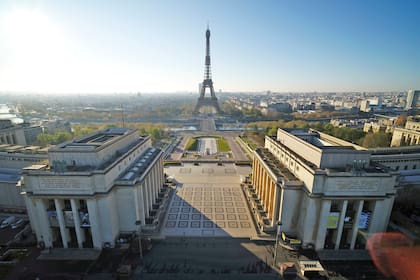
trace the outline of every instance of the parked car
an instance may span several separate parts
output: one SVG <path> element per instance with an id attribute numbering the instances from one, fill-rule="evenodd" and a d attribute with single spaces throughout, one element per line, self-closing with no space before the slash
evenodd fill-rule
<path id="1" fill-rule="evenodd" d="M 7 218 L 1 223 L 0 227 L 1 229 L 6 228 L 11 225 L 11 224 L 15 222 L 16 218 L 15 216 L 11 216 Z"/>
<path id="2" fill-rule="evenodd" d="M 283 241 L 285 243 L 293 247 L 300 247 L 302 245 L 302 241 L 298 239 L 297 238 L 295 235 L 287 234 L 284 232 L 281 233 L 281 238 Z"/>
<path id="3" fill-rule="evenodd" d="M 23 225 L 24 225 L 24 220 L 22 219 L 18 219 L 17 221 L 12 224 L 11 223 L 11 228 L 14 229 L 18 228 Z"/>

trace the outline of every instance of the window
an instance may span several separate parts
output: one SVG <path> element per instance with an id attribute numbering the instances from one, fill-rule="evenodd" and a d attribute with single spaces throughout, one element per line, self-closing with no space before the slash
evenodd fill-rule
<path id="1" fill-rule="evenodd" d="M 407 170 L 408 168 L 408 166 L 406 164 L 404 167 L 404 170 Z"/>
<path id="2" fill-rule="evenodd" d="M 79 208 L 80 206 L 79 210 L 80 209 L 86 210 L 87 208 L 86 201 L 84 200 L 79 200 L 79 206 L 80 204 Z"/>
<path id="3" fill-rule="evenodd" d="M 399 170 L 399 166 L 396 166 L 395 170 L 398 171 Z"/>
<path id="4" fill-rule="evenodd" d="M 339 211 L 340 207 L 339 209 L 340 201 L 336 200 L 332 200 L 331 202 L 331 206 L 330 211 L 333 212 Z"/>
<path id="5" fill-rule="evenodd" d="M 71 205 L 70 200 L 66 199 L 65 201 L 64 199 L 64 210 L 71 210 Z"/>
<path id="6" fill-rule="evenodd" d="M 416 169 L 416 164 L 414 164 L 413 167 L 413 169 Z"/>
<path id="7" fill-rule="evenodd" d="M 55 210 L 55 203 L 53 199 L 49 199 L 47 203 L 47 208 L 48 206 L 47 210 Z"/>

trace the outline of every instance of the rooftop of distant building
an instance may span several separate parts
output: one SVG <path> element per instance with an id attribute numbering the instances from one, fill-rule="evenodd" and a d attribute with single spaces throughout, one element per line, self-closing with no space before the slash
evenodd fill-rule
<path id="1" fill-rule="evenodd" d="M 93 133 L 71 141 L 60 144 L 49 150 L 52 151 L 61 151 L 59 152 L 68 151 L 94 151 L 111 143 L 123 138 L 124 136 L 135 132 L 135 129 L 123 128 L 109 128 L 104 130 Z"/>
<path id="2" fill-rule="evenodd" d="M 12 153 L 33 154 L 47 154 L 48 150 L 48 147 L 32 146 L 26 146 L 7 144 L 0 144 L 0 154 L 1 152 Z"/>
<path id="3" fill-rule="evenodd" d="M 282 129 L 285 131 L 301 139 L 314 146 L 323 150 L 332 148 L 349 149 L 363 150 L 365 149 L 354 144 L 340 139 L 318 131 L 311 129 Z"/>

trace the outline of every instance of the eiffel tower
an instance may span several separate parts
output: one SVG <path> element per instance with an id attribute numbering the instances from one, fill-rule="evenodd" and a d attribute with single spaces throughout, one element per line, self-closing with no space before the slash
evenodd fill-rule
<path id="1" fill-rule="evenodd" d="M 212 107 L 217 113 L 221 113 L 220 106 L 219 108 L 218 100 L 214 93 L 213 82 L 211 77 L 210 48 L 210 32 L 209 27 L 207 27 L 206 34 L 206 48 L 205 67 L 204 80 L 200 88 L 200 95 L 199 97 L 193 113 L 195 115 L 199 114 L 200 109 L 203 107 Z M 209 88 L 211 96 L 206 98 L 205 94 L 206 88 Z"/>

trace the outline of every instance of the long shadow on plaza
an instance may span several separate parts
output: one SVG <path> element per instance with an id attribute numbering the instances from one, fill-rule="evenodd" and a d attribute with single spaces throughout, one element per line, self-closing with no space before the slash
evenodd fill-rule
<path id="1" fill-rule="evenodd" d="M 166 273 L 218 274 L 272 274 L 271 268 L 268 264 L 270 260 L 264 258 L 268 251 L 267 247 L 271 246 L 271 243 L 250 241 L 249 239 L 218 237 L 171 237 L 156 243 L 153 249 L 144 259 L 144 266 L 143 271 L 146 273 L 159 274 Z"/>
<path id="2" fill-rule="evenodd" d="M 253 224 L 249 217 L 248 209 L 241 190 L 222 186 L 222 184 L 206 184 L 209 186 L 188 186 L 188 192 L 181 186 L 172 200 L 169 208 L 169 212 L 163 228 L 173 236 L 156 242 L 152 250 L 144 259 L 143 274 L 149 276 L 166 274 L 192 274 L 196 276 L 200 275 L 205 278 L 210 275 L 259 275 L 263 274 L 267 277 L 278 277 L 271 268 L 273 242 L 259 241 L 252 241 L 246 237 L 246 232 L 241 235 L 240 230 L 249 232 Z M 239 237 L 232 236 L 232 231 Z"/>
<path id="3" fill-rule="evenodd" d="M 88 272 L 89 268 L 93 263 L 93 261 L 69 261 L 47 260 L 39 260 L 37 259 L 40 253 L 40 250 L 36 248 L 31 248 L 29 252 L 28 256 L 20 262 L 18 266 L 15 266 L 13 270 L 7 275 L 6 280 L 14 280 L 18 279 L 24 280 L 37 279 L 38 276 L 41 279 L 70 279 L 74 280 L 78 279 L 82 279 L 84 275 Z"/>
<path id="4" fill-rule="evenodd" d="M 241 189 L 237 186 L 233 187 L 232 183 L 226 184 L 214 182 L 212 183 L 201 183 L 185 185 L 180 182 L 168 209 L 168 214 L 163 226 L 164 234 L 168 236 L 205 236 L 246 237 L 256 235 L 251 216 Z M 205 168 L 198 167 L 201 171 L 200 176 L 208 176 L 215 172 L 214 168 L 206 166 Z M 197 167 L 182 167 L 179 172 L 182 174 L 190 174 L 193 168 L 198 169 Z M 233 171 L 236 176 L 234 168 L 224 168 L 226 175 Z"/>

